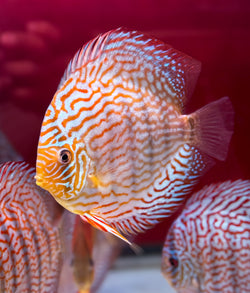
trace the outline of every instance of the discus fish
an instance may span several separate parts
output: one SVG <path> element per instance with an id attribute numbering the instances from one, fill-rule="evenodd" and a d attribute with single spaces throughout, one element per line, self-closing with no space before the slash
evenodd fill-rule
<path id="1" fill-rule="evenodd" d="M 10 142 L 3 132 L 0 129 L 0 163 L 11 161 L 18 161 L 22 160 L 22 158 L 14 148 L 11 144 Z"/>
<path id="2" fill-rule="evenodd" d="M 105 233 L 99 230 L 94 229 L 96 230 L 94 241 L 93 251 L 94 273 L 94 278 L 90 289 L 90 293 L 94 293 L 98 292 L 102 284 L 110 269 L 121 252 L 124 246 L 124 242 L 110 233 Z"/>
<path id="3" fill-rule="evenodd" d="M 238 180 L 233 182 L 229 181 L 210 185 L 195 193 L 187 202 L 184 209 L 181 214 L 172 225 L 167 235 L 163 250 L 162 271 L 166 278 L 178 292 L 182 293 L 193 292 L 219 292 L 224 293 L 228 292 L 237 293 L 249 292 L 250 288 L 250 180 Z"/>
<path id="4" fill-rule="evenodd" d="M 72 266 L 73 264 L 73 270 L 75 282 L 77 283 L 80 292 L 89 292 L 90 287 L 94 277 L 94 272 L 92 256 L 93 240 L 93 227 L 87 223 L 82 221 L 78 215 L 76 218 L 75 227 L 73 235 L 73 254 L 74 256 Z"/>
<path id="5" fill-rule="evenodd" d="M 82 221 L 80 217 L 65 210 L 62 222 L 62 230 L 67 231 L 67 235 L 61 235 L 63 240 L 64 239 L 62 252 L 63 252 L 64 261 L 61 276 L 59 292 L 74 292 L 71 290 L 78 289 L 78 293 L 97 293 L 110 268 L 122 250 L 124 242 L 111 234 L 103 232 L 94 228 L 87 223 Z"/>
<path id="6" fill-rule="evenodd" d="M 221 160 L 225 160 L 233 126 L 233 112 L 230 99 L 223 98 L 210 104 L 190 115 L 182 115 L 183 106 L 192 93 L 200 70 L 200 63 L 192 58 L 174 49 L 161 41 L 138 32 L 117 29 L 99 36 L 85 45 L 72 59 L 46 112 L 42 125 L 38 146 L 36 168 L 36 181 L 38 185 L 49 191 L 60 204 L 101 230 L 110 232 L 128 242 L 120 233 L 132 234 L 144 231 L 171 214 L 178 208 L 200 176 L 210 167 L 214 158 Z"/>
<path id="7" fill-rule="evenodd" d="M 92 231 L 94 228 L 87 223 L 83 222 L 79 216 L 75 214 L 73 214 L 66 210 L 65 209 L 62 217 L 61 232 L 61 238 L 64 240 L 62 244 L 63 264 L 62 272 L 60 278 L 60 283 L 59 292 L 73 292 L 77 290 L 76 292 L 90 292 L 90 287 L 93 281 L 94 270 L 93 265 L 92 255 L 93 239 L 93 235 Z"/>
<path id="8" fill-rule="evenodd" d="M 57 288 L 61 265 L 61 246 L 59 236 L 59 230 L 52 225 L 52 218 L 49 212 L 48 196 L 43 198 L 45 191 L 36 186 L 34 178 L 35 173 L 35 169 L 24 162 L 9 162 L 0 165 L 0 234 L 0 292 L 57 292 Z M 52 202 L 56 202 L 51 198 Z"/>

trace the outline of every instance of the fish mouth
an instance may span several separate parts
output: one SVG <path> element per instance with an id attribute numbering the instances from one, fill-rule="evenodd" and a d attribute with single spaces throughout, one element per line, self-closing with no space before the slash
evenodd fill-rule
<path id="1" fill-rule="evenodd" d="M 38 175 L 35 175 L 34 177 L 36 181 L 36 185 L 40 186 L 41 188 L 44 184 L 44 180 Z"/>

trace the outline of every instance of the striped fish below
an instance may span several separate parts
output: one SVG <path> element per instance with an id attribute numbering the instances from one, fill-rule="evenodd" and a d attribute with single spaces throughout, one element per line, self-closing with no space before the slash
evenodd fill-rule
<path id="1" fill-rule="evenodd" d="M 213 293 L 217 292 L 224 293 L 245 293 L 250 292 L 250 180 L 238 180 L 233 182 L 228 181 L 207 186 L 193 195 L 187 202 L 181 214 L 175 221 L 170 228 L 166 238 L 163 250 L 162 265 L 162 272 L 171 285 L 180 293 L 194 292 L 205 293 Z"/>
<path id="2" fill-rule="evenodd" d="M 34 179 L 35 170 L 24 162 L 9 162 L 0 165 L 0 205 L 1 209 L 0 218 L 0 292 L 21 292 L 47 292 L 56 293 L 57 289 L 61 265 L 61 245 L 58 227 L 53 227 L 53 216 L 49 212 L 49 200 L 48 195 L 44 197 L 45 191 L 36 186 Z"/>
<path id="3" fill-rule="evenodd" d="M 233 129 L 233 110 L 230 100 L 226 97 L 212 103 L 189 115 L 183 115 L 183 107 L 192 94 L 200 71 L 200 62 L 178 51 L 159 40 L 136 31 L 130 31 L 123 29 L 116 29 L 101 35 L 85 44 L 76 54 L 68 66 L 53 98 L 47 110 L 42 124 L 37 153 L 36 172 L 36 184 L 49 191 L 60 204 L 72 212 L 77 214 L 97 228 L 111 233 L 123 239 L 122 233 L 129 234 L 142 232 L 174 213 L 184 200 L 200 177 L 218 160 L 225 160 Z"/>

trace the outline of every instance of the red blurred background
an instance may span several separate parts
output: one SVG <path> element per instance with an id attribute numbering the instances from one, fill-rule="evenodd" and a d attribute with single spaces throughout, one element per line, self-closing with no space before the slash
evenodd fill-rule
<path id="1" fill-rule="evenodd" d="M 161 0 L 143 0 L 111 1 L 94 0 L 90 1 L 78 0 L 65 1 L 53 0 L 0 0 L 0 128 L 7 136 L 13 145 L 20 153 L 26 161 L 34 164 L 36 157 L 36 149 L 40 128 L 44 113 L 50 102 L 65 68 L 68 62 L 79 48 L 87 41 L 102 32 L 121 26 L 149 33 L 168 43 L 202 62 L 202 71 L 194 94 L 186 108 L 187 113 L 197 109 L 206 104 L 223 96 L 229 96 L 235 109 L 235 131 L 226 162 L 219 163 L 204 176 L 197 188 L 207 183 L 228 179 L 249 178 L 250 172 L 250 110 L 250 0 L 244 0 L 177 0 L 173 1 Z M 138 243 L 143 245 L 158 244 L 162 242 L 171 219 L 166 221 L 155 228 L 137 238 Z"/>

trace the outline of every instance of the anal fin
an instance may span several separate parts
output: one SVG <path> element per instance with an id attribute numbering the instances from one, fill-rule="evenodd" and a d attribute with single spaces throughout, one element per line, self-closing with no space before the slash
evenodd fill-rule
<path id="1" fill-rule="evenodd" d="M 85 213 L 79 217 L 83 218 L 82 219 L 90 224 L 94 227 L 102 231 L 111 233 L 124 241 L 130 245 L 132 245 L 132 243 L 122 235 L 115 229 L 112 227 L 105 221 L 102 218 L 92 214 L 88 213 Z"/>
<path id="2" fill-rule="evenodd" d="M 136 254 L 140 254 L 142 253 L 142 249 L 137 245 L 133 243 L 132 243 L 115 229 L 116 228 L 111 227 L 105 220 L 98 216 L 90 213 L 84 213 L 84 214 L 79 216 L 85 221 L 92 225 L 94 227 L 104 232 L 108 232 L 112 234 L 129 244 L 131 248 Z"/>

